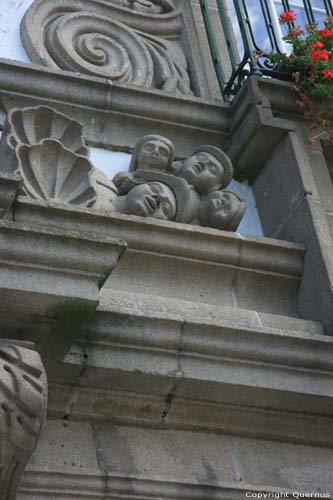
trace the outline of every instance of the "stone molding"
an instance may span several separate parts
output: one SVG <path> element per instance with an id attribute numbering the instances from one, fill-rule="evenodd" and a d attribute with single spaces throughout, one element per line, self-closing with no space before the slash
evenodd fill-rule
<path id="1" fill-rule="evenodd" d="M 103 214 L 87 208 L 70 207 L 63 205 L 49 204 L 19 196 L 15 208 L 15 218 L 18 222 L 30 224 L 34 222 L 42 226 L 46 224 L 54 228 L 61 227 L 66 230 L 91 233 L 93 231 L 95 235 L 111 235 L 115 238 L 121 238 L 127 242 L 128 250 L 151 253 L 235 266 L 247 269 L 257 270 L 261 272 L 275 273 L 301 279 L 303 268 L 304 248 L 301 244 L 292 243 L 261 237 L 245 236 L 213 229 L 183 224 L 142 218 L 120 214 Z"/>
<path id="2" fill-rule="evenodd" d="M 36 447 L 43 423 L 46 416 L 47 394 L 47 387 L 46 374 L 39 355 L 33 349 L 33 344 L 26 342 L 19 343 L 0 339 L 0 459 L 0 500 L 15 500 L 19 482 L 27 463 Z"/>
<path id="3" fill-rule="evenodd" d="M 298 316 L 297 307 L 297 294 L 303 271 L 304 248 L 300 245 L 264 238 L 258 238 L 205 228 L 146 218 L 116 214 L 110 216 L 95 212 L 91 209 L 73 209 L 68 206 L 52 206 L 19 197 L 15 205 L 15 219 L 23 223 L 49 224 L 53 227 L 61 227 L 67 230 L 82 231 L 124 239 L 128 245 L 128 249 L 109 281 L 105 284 L 105 288 L 111 287 L 115 290 L 131 290 L 136 293 L 148 293 L 159 296 L 184 298 L 197 304 L 205 303 L 252 309 L 279 314 Z M 182 285 L 174 286 L 180 275 L 182 279 Z M 195 280 L 199 284 L 195 287 L 190 286 L 191 280 Z M 152 272 L 152 268 L 159 268 L 158 274 Z M 210 291 L 216 286 L 216 291 Z"/>
<path id="4" fill-rule="evenodd" d="M 61 473 L 47 472 L 40 470 L 30 470 L 25 473 L 20 490 L 21 495 L 33 495 L 34 499 L 41 500 L 50 492 L 57 498 L 62 498 L 66 495 L 83 500 L 89 500 L 106 493 L 114 500 L 137 500 L 138 496 L 143 500 L 150 500 L 152 492 L 156 498 L 166 500 L 213 500 L 244 500 L 246 492 L 255 494 L 262 493 L 283 493 L 292 495 L 292 490 L 284 488 L 263 487 L 237 482 L 221 482 L 217 485 L 201 482 L 195 485 L 191 483 L 181 482 L 168 482 L 157 478 L 149 480 L 138 477 L 110 474 L 106 482 L 104 476 L 94 475 L 65 474 Z M 129 483 L 132 487 L 129 492 Z"/>
<path id="5" fill-rule="evenodd" d="M 164 133 L 174 142 L 180 156 L 190 155 L 194 149 L 202 144 L 211 144 L 222 147 L 228 127 L 228 111 L 229 105 L 221 103 L 212 103 L 196 98 L 171 96 L 149 89 L 135 88 L 113 84 L 105 79 L 66 73 L 4 59 L 0 59 L 0 101 L 8 113 L 13 107 L 28 107 L 39 105 L 48 105 L 82 123 L 84 136 L 90 145 L 119 148 L 123 150 L 130 151 L 141 137 L 154 131 Z M 151 110 L 147 116 L 147 109 Z"/>
<path id="6" fill-rule="evenodd" d="M 111 421 L 120 425 L 143 425 L 155 428 L 189 429 L 203 431 L 222 432 L 263 439 L 272 439 L 297 443 L 303 443 L 316 446 L 331 447 L 333 443 L 332 417 L 295 412 L 254 407 L 240 404 L 220 403 L 176 396 L 170 405 L 166 398 L 168 393 L 158 394 L 118 390 L 110 387 L 98 387 L 91 385 L 79 385 L 73 393 L 72 382 L 63 379 L 55 379 L 49 383 L 50 394 L 48 414 L 51 419 L 61 419 L 65 415 L 71 420 L 81 420 L 95 422 Z"/>
<path id="7" fill-rule="evenodd" d="M 135 86 L 160 89 L 167 92 L 191 95 L 190 80 L 186 57 L 180 43 L 183 27 L 181 7 L 175 8 L 171 2 L 159 13 L 138 11 L 134 8 L 135 2 L 129 5 L 95 0 L 83 0 L 79 6 L 75 0 L 36 0 L 28 10 L 22 21 L 21 32 L 23 44 L 32 61 L 52 68 L 66 70 L 106 78 L 111 81 L 130 84 Z"/>
<path id="8" fill-rule="evenodd" d="M 237 309 L 209 306 L 201 303 L 200 314 L 184 301 L 179 306 L 179 310 L 175 313 L 175 300 L 141 295 L 107 290 L 91 325 L 88 335 L 73 346 L 65 361 L 81 365 L 85 353 L 85 375 L 80 380 L 80 384 L 89 386 L 92 380 L 102 388 L 114 378 L 119 390 L 165 395 L 165 399 L 188 398 L 218 403 L 241 404 L 250 406 L 331 416 L 332 380 L 332 340 L 322 335 L 321 325 L 293 318 L 278 317 Z M 101 372 L 102 368 L 110 373 L 106 376 Z M 98 372 L 102 376 L 97 383 Z"/>

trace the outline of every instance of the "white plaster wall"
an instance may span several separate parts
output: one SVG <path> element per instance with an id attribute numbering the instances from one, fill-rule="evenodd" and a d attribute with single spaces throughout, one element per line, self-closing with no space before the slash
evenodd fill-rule
<path id="1" fill-rule="evenodd" d="M 112 179 L 116 173 L 123 171 L 128 171 L 131 158 L 130 154 L 119 152 L 113 152 L 102 148 L 90 147 L 90 160 L 96 168 L 98 168 L 106 174 L 108 178 Z"/>
<path id="2" fill-rule="evenodd" d="M 1 5 L 0 12 L 0 57 L 29 63 L 30 61 L 23 47 L 20 36 L 20 23 L 22 18 L 28 7 L 32 4 L 32 0 L 1 0 L 0 5 Z"/>

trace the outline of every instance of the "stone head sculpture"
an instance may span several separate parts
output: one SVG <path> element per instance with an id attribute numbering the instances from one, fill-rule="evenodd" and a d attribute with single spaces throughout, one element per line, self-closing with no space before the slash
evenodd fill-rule
<path id="1" fill-rule="evenodd" d="M 124 0 L 124 5 L 129 8 L 141 13 L 150 14 L 160 14 L 169 12 L 175 8 L 171 0 Z"/>
<path id="2" fill-rule="evenodd" d="M 210 194 L 201 202 L 198 213 L 198 219 L 201 225 L 217 229 L 231 231 L 236 231 L 246 210 L 246 202 L 237 194 L 231 191 L 217 191 Z"/>
<path id="3" fill-rule="evenodd" d="M 233 168 L 230 159 L 219 148 L 212 146 L 200 146 L 189 158 L 174 163 L 172 169 L 175 175 L 182 177 L 202 195 L 206 195 L 214 191 L 225 188 L 231 181 L 233 174 Z"/>
<path id="4" fill-rule="evenodd" d="M 162 220 L 175 220 L 177 209 L 177 204 L 175 196 L 172 190 L 167 185 L 160 182 L 146 182 L 139 184 L 129 191 L 128 194 L 123 198 L 126 198 L 126 211 L 128 214 L 154 218 Z"/>
<path id="5" fill-rule="evenodd" d="M 184 179 L 165 173 L 141 170 L 134 174 L 135 178 L 148 182 L 161 182 L 168 186 L 175 196 L 176 204 L 176 214 L 174 220 L 177 222 L 189 223 L 194 219 L 198 211 L 200 203 L 200 197 L 193 187 L 188 184 Z"/>
<path id="6" fill-rule="evenodd" d="M 122 190 L 123 196 L 120 196 L 114 205 L 116 211 L 129 214 L 187 223 L 192 221 L 195 217 L 199 208 L 200 202 L 200 198 L 197 192 L 183 179 L 169 174 L 153 171 L 140 170 L 130 177 L 127 177 L 126 186 L 124 189 L 125 183 Z"/>
<path id="7" fill-rule="evenodd" d="M 175 150 L 171 141 L 159 135 L 146 135 L 136 145 L 134 149 L 129 169 L 130 172 L 141 169 L 147 170 L 164 171 L 170 169 L 174 159 Z"/>

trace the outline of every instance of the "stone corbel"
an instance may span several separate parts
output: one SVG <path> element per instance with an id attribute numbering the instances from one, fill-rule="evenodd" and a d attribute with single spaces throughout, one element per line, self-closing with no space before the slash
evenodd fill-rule
<path id="1" fill-rule="evenodd" d="M 33 344 L 26 342 L 16 342 L 4 340 L 0 340 L 0 500 L 15 500 L 20 479 L 29 460 L 36 446 L 46 414 L 47 396 L 47 385 L 46 374 L 39 355 L 34 349 Z"/>
<path id="2" fill-rule="evenodd" d="M 235 175 L 241 178 L 254 179 L 263 167 L 271 153 L 286 134 L 290 131 L 295 130 L 295 126 L 292 121 L 276 117 L 273 113 L 272 104 L 260 87 L 258 77 L 249 77 L 245 84 L 233 102 L 231 108 L 231 118 L 229 144 L 226 150 L 233 163 L 235 171 Z M 291 95 L 291 100 L 293 104 L 295 100 Z"/>
<path id="3" fill-rule="evenodd" d="M 298 309 L 300 317 L 323 322 L 327 334 L 333 335 L 333 281 L 332 240 L 323 193 L 327 191 L 330 182 L 324 158 L 318 155 L 318 151 L 307 147 L 308 133 L 308 125 L 297 103 L 297 94 L 292 91 L 290 83 L 266 78 L 250 77 L 232 104 L 232 122 L 229 146 L 227 152 L 233 161 L 236 174 L 251 181 L 265 236 L 301 243 L 306 247 L 304 272 L 298 295 Z"/>
<path id="4" fill-rule="evenodd" d="M 126 247 L 126 243 L 122 240 L 89 233 L 12 222 L 3 220 L 0 225 L 0 323 L 12 338 L 21 339 L 27 338 L 34 340 L 47 368 L 49 361 L 61 361 L 71 346 L 79 332 L 83 330 L 87 322 L 99 303 L 99 290 L 114 268 Z"/>

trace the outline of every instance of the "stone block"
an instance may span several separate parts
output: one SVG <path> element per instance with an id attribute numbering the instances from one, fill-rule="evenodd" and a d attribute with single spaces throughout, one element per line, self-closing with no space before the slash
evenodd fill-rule
<path id="1" fill-rule="evenodd" d="M 38 448 L 32 457 L 29 464 L 29 470 L 45 472 L 50 471 L 54 473 L 81 474 L 91 474 L 96 472 L 99 468 L 96 452 L 96 447 L 93 427 L 89 423 L 79 422 L 70 422 L 62 419 L 56 420 L 47 420 L 46 426 L 43 430 L 38 444 Z"/>
<path id="2" fill-rule="evenodd" d="M 332 268 L 332 258 L 330 232 L 325 213 L 320 202 L 311 196 L 307 196 L 297 205 L 291 216 L 286 219 L 280 228 L 279 237 L 285 239 L 289 238 L 295 241 L 301 241 L 308 246 L 308 250 L 305 255 L 304 272 L 299 292 L 298 301 L 299 311 L 303 318 L 319 319 L 323 322 L 328 333 L 331 334 L 333 325 L 332 320 L 332 285 L 333 281 Z"/>
<path id="3" fill-rule="evenodd" d="M 105 237 L 100 237 L 89 234 L 17 223 L 3 220 L 0 224 L 1 241 L 0 246 L 0 269 L 1 281 L 0 290 L 2 318 L 5 318 L 6 327 L 12 326 L 11 334 L 16 338 L 24 337 L 32 329 L 38 326 L 38 317 L 45 336 L 38 348 L 44 350 L 50 357 L 56 358 L 56 351 L 61 358 L 69 348 L 78 328 L 82 328 L 84 323 L 98 304 L 98 294 L 100 288 L 115 266 L 126 247 L 126 242 Z M 48 330 L 45 318 L 50 320 Z M 50 338 L 49 331 L 55 332 Z"/>
<path id="4" fill-rule="evenodd" d="M 255 196 L 265 235 L 273 237 L 278 234 L 279 228 L 287 217 L 291 214 L 296 205 L 308 194 L 318 197 L 318 192 L 312 176 L 310 163 L 296 134 L 290 133 L 273 152 L 264 169 L 257 178 L 253 186 Z"/>
<path id="5" fill-rule="evenodd" d="M 37 452 L 29 465 L 20 489 L 18 500 L 42 500 L 42 495 L 52 493 L 55 498 L 63 498 L 70 495 L 91 498 L 102 495 L 117 499 L 134 497 L 148 500 L 153 494 L 155 498 L 224 499 L 241 500 L 246 498 L 246 492 L 256 495 L 265 493 L 291 495 L 294 491 L 332 493 L 332 480 L 328 470 L 332 459 L 332 450 L 321 447 L 311 447 L 258 439 L 247 439 L 223 434 L 163 429 L 153 429 L 102 423 L 93 425 L 70 422 L 61 430 L 61 421 L 55 421 L 46 427 Z M 48 469 L 52 455 L 54 463 L 53 470 Z M 60 447 L 55 444 L 60 432 Z"/>
<path id="6" fill-rule="evenodd" d="M 285 443 L 271 443 L 262 441 L 233 438 L 232 443 L 235 459 L 239 466 L 243 480 L 257 486 L 264 485 L 282 488 L 291 489 L 308 493 L 331 493 L 333 490 L 333 481 L 330 472 L 331 462 L 333 458 L 333 450 Z M 252 460 L 255 455 L 256 460 Z"/>

